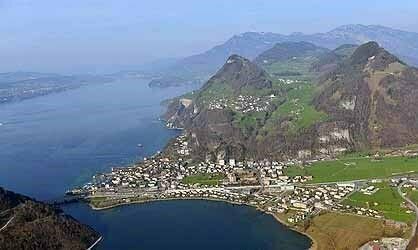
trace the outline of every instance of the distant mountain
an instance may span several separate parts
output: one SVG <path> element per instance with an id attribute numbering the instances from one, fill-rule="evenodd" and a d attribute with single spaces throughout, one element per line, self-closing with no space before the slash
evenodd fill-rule
<path id="1" fill-rule="evenodd" d="M 98 233 L 89 227 L 81 224 L 71 217 L 63 214 L 60 210 L 43 203 L 34 200 L 28 197 L 5 190 L 0 187 L 0 249 L 8 250 L 23 249 L 86 249 L 92 245 L 99 237 Z"/>
<path id="2" fill-rule="evenodd" d="M 320 55 L 318 57 L 310 66 L 309 71 L 316 75 L 314 76 L 319 76 L 325 73 L 333 70 L 342 62 L 346 59 L 350 57 L 358 47 L 358 45 L 349 44 L 345 44 L 340 46 L 333 50 Z"/>
<path id="3" fill-rule="evenodd" d="M 381 47 L 375 42 L 369 42 L 358 47 L 353 45 L 345 45 L 333 50 L 323 50 L 318 56 L 317 66 L 328 68 L 319 74 L 315 81 L 291 80 L 272 77 L 256 64 L 240 56 L 231 56 L 220 70 L 199 90 L 172 101 L 169 106 L 165 118 L 171 126 L 184 128 L 190 139 L 190 143 L 195 155 L 203 159 L 254 158 L 308 158 L 312 156 L 329 157 L 343 152 L 388 149 L 418 143 L 418 70 L 408 65 Z M 304 55 L 309 51 L 317 51 L 316 47 L 305 43 L 298 45 L 306 49 L 300 51 L 294 50 L 295 43 L 279 46 L 261 57 L 258 61 L 264 63 L 264 57 L 268 61 L 286 60 L 297 54 Z M 288 53 L 273 53 L 284 49 Z"/>
<path id="4" fill-rule="evenodd" d="M 259 65 L 264 68 L 270 73 L 276 76 L 286 76 L 290 77 L 295 76 L 306 76 L 310 75 L 313 64 L 317 63 L 325 57 L 332 57 L 336 60 L 338 56 L 334 54 L 331 50 L 317 46 L 311 43 L 305 42 L 285 42 L 276 44 L 274 47 L 260 54 L 254 61 Z"/>
<path id="5" fill-rule="evenodd" d="M 418 33 L 409 32 L 376 25 L 345 25 L 325 33 L 308 34 L 298 33 L 293 33 L 289 35 L 284 35 L 272 33 L 265 33 L 249 32 L 234 36 L 226 42 L 211 49 L 203 53 L 184 58 L 175 62 L 158 73 L 167 77 L 174 76 L 200 80 L 207 79 L 216 72 L 230 55 L 237 54 L 243 56 L 251 60 L 255 58 L 263 52 L 271 48 L 278 43 L 289 42 L 297 42 L 304 41 L 332 50 L 344 44 L 354 44 L 358 45 L 371 41 L 376 41 L 392 53 L 411 65 L 418 65 Z"/>
<path id="6" fill-rule="evenodd" d="M 278 43 L 272 48 L 261 53 L 255 60 L 255 62 L 261 65 L 269 65 L 273 64 L 277 62 L 283 62 L 287 61 L 296 57 L 319 57 L 319 56 L 329 52 L 330 50 L 315 45 L 311 43 L 305 42 L 290 42 Z"/>
<path id="7" fill-rule="evenodd" d="M 310 35 L 295 35 L 294 37 L 290 36 L 293 39 L 298 39 L 314 43 L 318 45 L 330 48 L 334 48 L 343 44 L 363 44 L 370 41 L 375 41 L 390 52 L 409 64 L 414 65 L 418 65 L 418 33 L 404 31 L 377 25 L 349 25 L 341 26 L 329 32 Z"/>

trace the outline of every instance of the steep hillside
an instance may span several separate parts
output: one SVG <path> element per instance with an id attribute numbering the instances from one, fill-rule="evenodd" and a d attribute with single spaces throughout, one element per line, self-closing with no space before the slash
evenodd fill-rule
<path id="1" fill-rule="evenodd" d="M 69 216 L 63 215 L 61 211 L 50 206 L 34 200 L 28 197 L 17 194 L 0 188 L 0 249 L 10 250 L 19 249 L 38 249 L 42 250 L 51 249 L 86 249 L 94 243 L 99 237 L 97 233 L 87 226 L 81 224 Z"/>
<path id="2" fill-rule="evenodd" d="M 308 137 L 302 135 L 304 131 L 314 124 L 326 118 L 326 114 L 318 112 L 311 104 L 314 85 L 304 81 L 293 81 L 291 85 L 287 82 L 271 80 L 267 73 L 255 64 L 240 56 L 231 56 L 223 67 L 198 91 L 192 95 L 177 99 L 171 103 L 165 116 L 169 125 L 184 128 L 190 133 L 191 143 L 194 147 L 195 154 L 202 158 L 217 158 L 234 157 L 238 158 L 251 157 L 264 157 L 273 155 L 278 158 L 293 150 L 297 153 L 300 144 L 310 143 L 311 139 L 303 140 Z M 295 146 L 290 150 L 291 145 L 284 142 L 292 141 Z"/>
<path id="3" fill-rule="evenodd" d="M 408 66 L 374 42 L 370 42 L 359 47 L 347 61 L 324 78 L 321 84 L 323 91 L 315 100 L 316 106 L 320 109 L 332 115 L 333 119 L 346 122 L 351 126 L 350 131 L 358 148 L 369 147 L 375 148 L 403 146 L 418 142 L 418 70 Z"/>
<path id="4" fill-rule="evenodd" d="M 334 56 L 327 62 L 337 62 L 316 82 L 301 80 L 285 80 L 272 78 L 255 64 L 239 56 L 232 56 L 218 73 L 203 86 L 201 90 L 172 102 L 165 117 L 170 125 L 185 128 L 196 155 L 202 158 L 222 159 L 230 157 L 239 158 L 262 158 L 267 157 L 276 158 L 297 157 L 301 158 L 326 157 L 344 152 L 404 146 L 418 142 L 418 113 L 417 70 L 408 66 L 373 42 L 369 42 L 359 47 L 345 46 L 329 52 Z"/>

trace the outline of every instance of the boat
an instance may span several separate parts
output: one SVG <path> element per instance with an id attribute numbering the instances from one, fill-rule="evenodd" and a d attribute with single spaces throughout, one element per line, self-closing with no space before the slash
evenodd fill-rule
<path id="1" fill-rule="evenodd" d="M 138 147 L 143 147 L 143 145 L 141 144 L 137 144 Z"/>

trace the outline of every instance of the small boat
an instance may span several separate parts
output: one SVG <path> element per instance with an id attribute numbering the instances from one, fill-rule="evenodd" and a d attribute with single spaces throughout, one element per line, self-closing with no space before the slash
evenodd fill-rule
<path id="1" fill-rule="evenodd" d="M 138 147 L 143 147 L 143 145 L 141 144 L 137 144 Z"/>

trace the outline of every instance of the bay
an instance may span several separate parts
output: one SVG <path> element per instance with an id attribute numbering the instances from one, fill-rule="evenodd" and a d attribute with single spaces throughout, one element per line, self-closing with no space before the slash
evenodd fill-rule
<path id="1" fill-rule="evenodd" d="M 163 89 L 152 89 L 147 86 L 147 82 L 139 80 L 121 80 L 113 83 L 91 85 L 73 90 L 0 106 L 0 157 L 0 186 L 46 201 L 61 198 L 66 190 L 89 181 L 95 173 L 107 171 L 114 166 L 122 166 L 142 159 L 153 154 L 162 149 L 169 139 L 177 135 L 178 131 L 165 129 L 164 124 L 157 119 L 165 109 L 159 104 L 164 100 L 192 90 L 193 86 Z M 268 250 L 281 249 L 307 249 L 311 243 L 308 238 L 287 228 L 278 222 L 271 216 L 246 206 L 237 206 L 221 202 L 203 201 L 165 201 L 126 206 L 102 211 L 94 211 L 85 204 L 79 203 L 64 206 L 63 210 L 84 223 L 89 225 L 103 235 L 103 241 L 96 247 L 100 249 L 264 249 Z"/>

